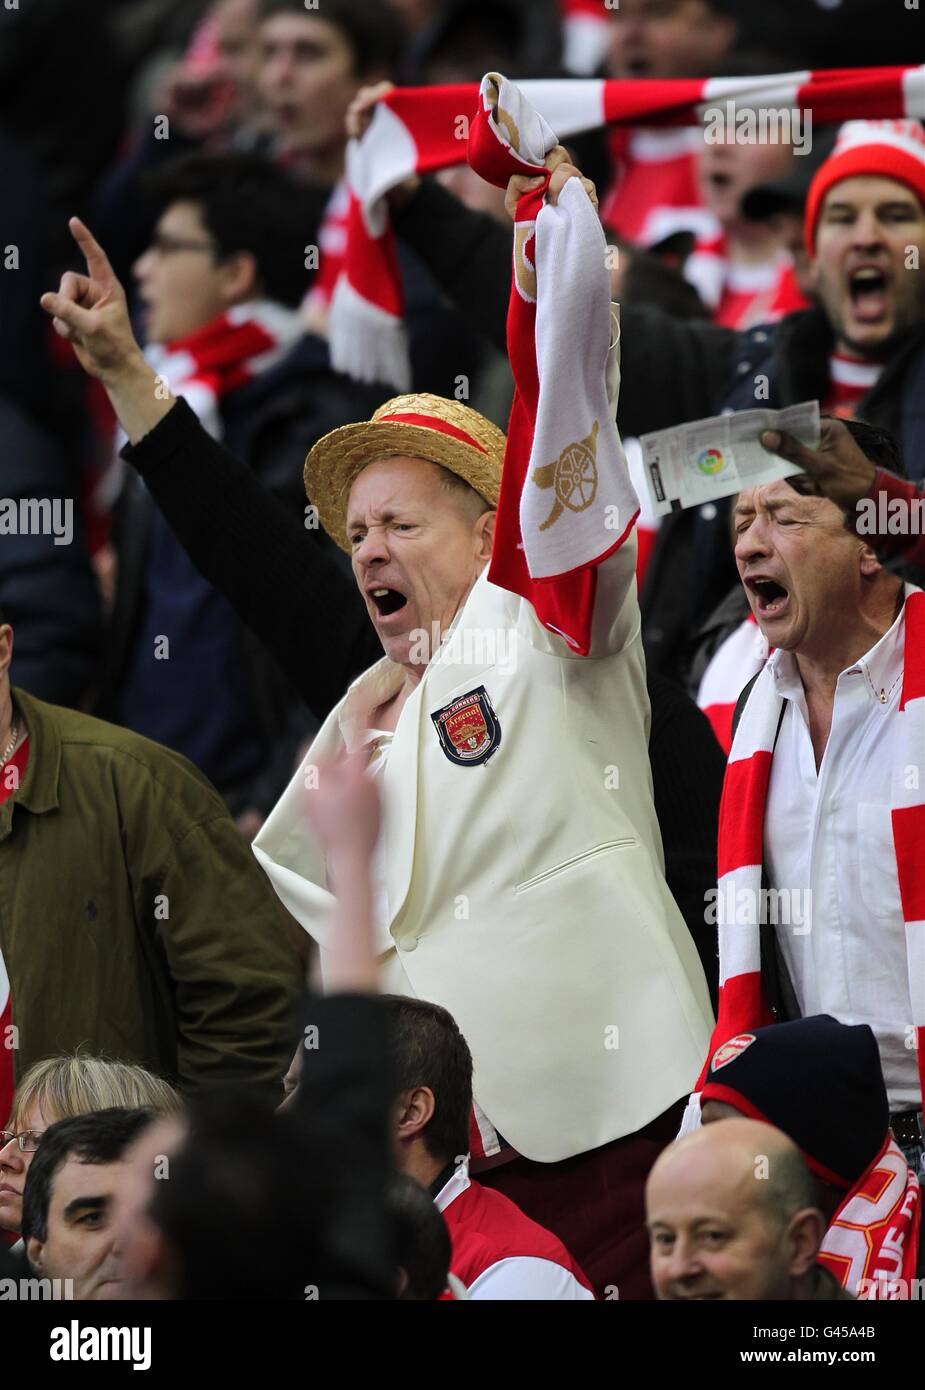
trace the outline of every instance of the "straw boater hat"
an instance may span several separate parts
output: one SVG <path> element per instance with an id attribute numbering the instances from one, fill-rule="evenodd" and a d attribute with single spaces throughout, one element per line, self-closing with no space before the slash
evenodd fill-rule
<path id="1" fill-rule="evenodd" d="M 307 455 L 304 472 L 306 495 L 317 508 L 325 532 L 348 554 L 351 549 L 346 532 L 346 507 L 352 482 L 366 466 L 381 459 L 398 456 L 417 458 L 441 465 L 464 480 L 494 508 L 498 502 L 505 445 L 505 433 L 479 413 L 457 401 L 423 393 L 398 396 L 378 407 L 371 420 L 343 426 L 322 437 Z"/>

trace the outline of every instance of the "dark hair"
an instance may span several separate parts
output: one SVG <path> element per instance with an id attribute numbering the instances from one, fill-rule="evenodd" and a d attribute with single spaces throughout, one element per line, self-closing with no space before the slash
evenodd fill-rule
<path id="1" fill-rule="evenodd" d="M 407 1284 L 398 1296 L 403 1300 L 436 1301 L 446 1289 L 451 1257 L 451 1241 L 446 1224 L 429 1193 L 415 1180 L 408 1175 L 399 1173 L 392 1177 L 388 1192 L 388 1206 L 393 1221 L 396 1263 L 406 1276 Z"/>
<path id="2" fill-rule="evenodd" d="M 903 478 L 908 477 L 903 461 L 899 443 L 895 435 L 885 428 L 871 424 L 859 419 L 845 419 L 844 423 L 863 453 L 877 466 Z"/>
<path id="3" fill-rule="evenodd" d="M 187 1138 L 170 1160 L 170 1181 L 155 1183 L 147 1213 L 170 1245 L 176 1269 L 176 1285 L 171 1291 L 173 1298 L 194 1301 L 226 1297 L 267 1300 L 304 1300 L 308 1284 L 323 1285 L 331 1271 L 322 1264 L 330 1240 L 328 1230 L 329 1185 L 322 1152 L 317 1151 L 307 1127 L 302 1128 L 286 1115 L 277 1115 L 263 1097 L 223 1087 L 197 1098 L 190 1110 Z"/>
<path id="4" fill-rule="evenodd" d="M 428 1154 L 447 1163 L 469 1151 L 469 1118 L 472 1101 L 472 1059 L 468 1045 L 453 1017 L 442 1007 L 424 1000 L 388 995 L 382 997 L 390 1016 L 391 1043 L 396 1091 L 401 1092 L 426 1085 L 435 1097 L 435 1112 L 422 1135 Z"/>
<path id="5" fill-rule="evenodd" d="M 391 1226 L 385 1202 L 388 1177 L 386 1124 L 383 1112 L 381 1142 L 382 1162 L 362 1164 L 356 1171 L 336 1159 L 346 1126 L 352 1132 L 364 1123 L 347 1104 L 348 1115 L 337 1113 L 334 1125 L 319 1124 L 306 1106 L 277 1114 L 263 1096 L 225 1086 L 196 1098 L 190 1110 L 187 1135 L 180 1150 L 170 1157 L 170 1181 L 156 1183 L 147 1212 L 170 1246 L 175 1273 L 172 1297 L 183 1300 L 226 1298 L 305 1302 L 311 1288 L 322 1298 L 394 1297 L 392 1272 L 389 1265 Z"/>
<path id="6" fill-rule="evenodd" d="M 58 1121 L 51 1125 L 42 1136 L 37 1150 L 28 1170 L 24 1191 L 21 1231 L 24 1240 L 33 1237 L 43 1242 L 47 1239 L 47 1223 L 53 1183 L 58 1170 L 73 1155 L 86 1164 L 105 1165 L 120 1160 L 130 1144 L 152 1120 L 153 1112 L 148 1109 L 110 1108 Z"/>
<path id="7" fill-rule="evenodd" d="M 304 17 L 321 19 L 340 29 L 352 48 L 354 57 L 354 74 L 361 79 L 376 71 L 394 74 L 400 62 L 407 36 L 401 17 L 388 0 L 323 0 L 316 10 L 307 10 L 304 0 L 261 0 L 259 17 L 261 22 L 281 13 L 291 13 Z"/>
<path id="8" fill-rule="evenodd" d="M 244 250 L 253 254 L 261 290 L 268 298 L 293 307 L 301 303 L 312 275 L 306 268 L 306 247 L 315 245 L 327 195 L 322 190 L 297 184 L 285 170 L 255 153 L 229 152 L 221 154 L 189 154 L 174 159 L 145 176 L 142 190 L 159 213 L 179 201 L 198 204 L 204 227 L 217 245 L 219 261 Z"/>

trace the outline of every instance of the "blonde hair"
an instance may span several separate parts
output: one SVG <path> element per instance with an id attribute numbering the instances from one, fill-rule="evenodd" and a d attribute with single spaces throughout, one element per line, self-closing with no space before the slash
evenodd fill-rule
<path id="1" fill-rule="evenodd" d="M 37 1106 L 48 1123 L 113 1107 L 131 1108 L 144 1107 L 159 1112 L 175 1112 L 184 1108 L 180 1096 L 168 1082 L 137 1065 L 78 1053 L 52 1057 L 35 1063 L 24 1075 L 15 1092 L 9 1123 L 11 1129 L 18 1130 L 23 1115 L 33 1106 Z"/>

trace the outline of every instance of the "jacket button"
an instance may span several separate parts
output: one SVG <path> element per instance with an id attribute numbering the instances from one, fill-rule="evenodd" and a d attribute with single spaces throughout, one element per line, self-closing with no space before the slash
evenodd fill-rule
<path id="1" fill-rule="evenodd" d="M 399 949 L 403 951 L 408 952 L 415 950 L 418 944 L 418 938 L 414 937 L 409 937 L 399 942 Z"/>

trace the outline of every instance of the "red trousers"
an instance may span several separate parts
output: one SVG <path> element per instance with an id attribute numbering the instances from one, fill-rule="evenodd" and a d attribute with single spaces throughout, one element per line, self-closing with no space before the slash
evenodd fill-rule
<path id="1" fill-rule="evenodd" d="M 652 1300 L 654 1296 L 649 1274 L 649 1245 L 644 1216 L 644 1186 L 658 1153 L 677 1136 L 686 1097 L 642 1129 L 594 1150 L 556 1163 L 539 1163 L 522 1157 L 484 1172 L 474 1173 L 480 1183 L 505 1194 L 533 1219 L 557 1235 L 587 1275 L 600 1299 Z"/>

